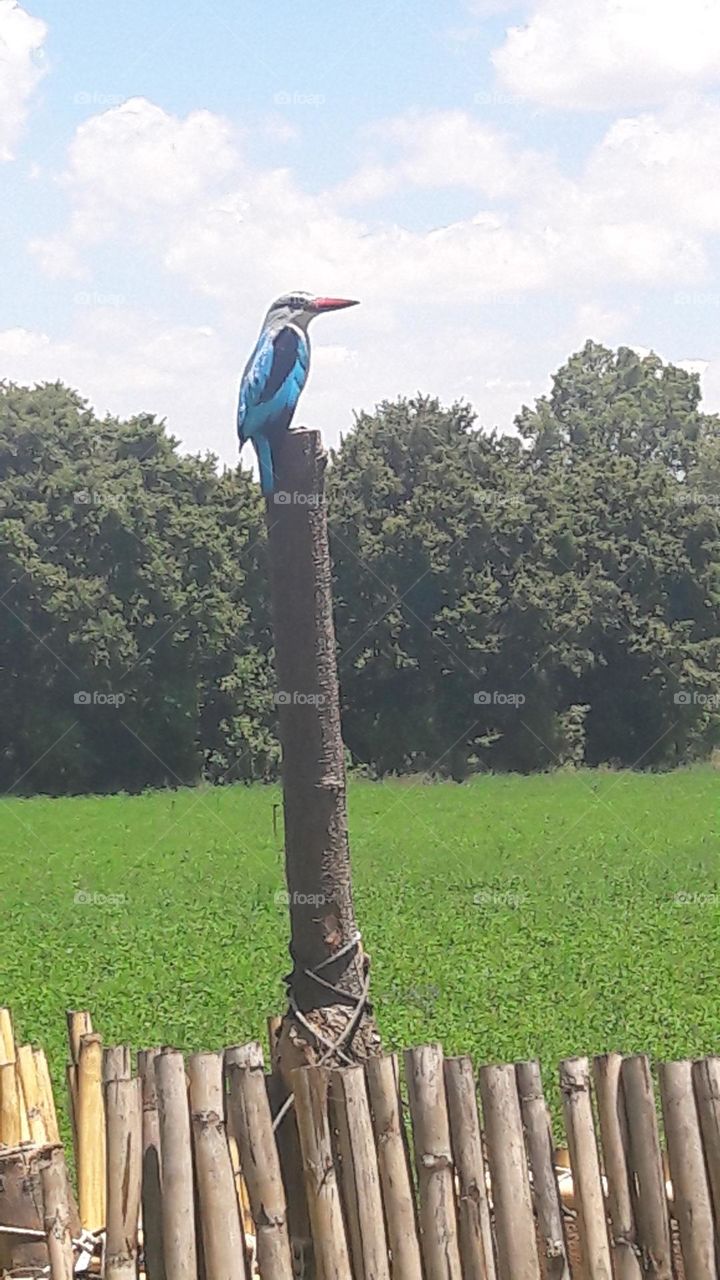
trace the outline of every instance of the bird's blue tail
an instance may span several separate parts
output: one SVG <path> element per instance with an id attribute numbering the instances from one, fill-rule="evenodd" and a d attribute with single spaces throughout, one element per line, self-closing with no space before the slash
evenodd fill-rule
<path id="1" fill-rule="evenodd" d="M 258 435 L 253 441 L 258 459 L 261 489 L 264 496 L 274 492 L 275 480 L 272 453 L 268 437 L 264 435 Z"/>

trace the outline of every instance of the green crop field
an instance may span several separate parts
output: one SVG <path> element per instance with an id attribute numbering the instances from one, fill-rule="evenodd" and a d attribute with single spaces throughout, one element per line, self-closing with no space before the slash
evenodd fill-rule
<path id="1" fill-rule="evenodd" d="M 709 768 L 658 775 L 589 772 L 479 778 L 461 786 L 419 781 L 353 782 L 350 791 L 351 832 L 358 916 L 373 963 L 373 992 L 379 1024 L 389 1048 L 440 1038 L 448 1052 L 469 1051 L 482 1060 L 540 1056 L 548 1072 L 563 1055 L 613 1049 L 646 1050 L 657 1056 L 685 1056 L 720 1050 L 720 774 Z M 273 834 L 273 807 L 280 799 L 277 789 L 239 787 L 126 796 L 7 800 L 0 806 L 2 939 L 0 950 L 0 1002 L 12 1005 L 19 1035 L 47 1046 L 57 1080 L 65 1057 L 64 1008 L 88 1007 L 107 1040 L 201 1049 L 264 1035 L 265 1016 L 283 1008 L 282 976 L 288 969 L 280 830 Z"/>

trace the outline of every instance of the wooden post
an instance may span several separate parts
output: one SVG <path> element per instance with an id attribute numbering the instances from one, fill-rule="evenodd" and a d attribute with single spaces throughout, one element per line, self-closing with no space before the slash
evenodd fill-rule
<path id="1" fill-rule="evenodd" d="M 0 1062 L 0 1145 L 11 1148 L 20 1145 L 21 1139 L 20 1106 L 19 1101 L 19 1083 L 16 1068 L 15 1058 Z"/>
<path id="2" fill-rule="evenodd" d="M 105 1226 L 105 1128 L 102 1089 L 102 1039 L 98 1034 L 90 1033 L 81 1037 L 77 1070 L 77 1107 L 76 1122 L 78 1142 L 76 1155 L 80 1217 L 83 1228 L 94 1232 Z"/>
<path id="3" fill-rule="evenodd" d="M 477 1105 L 473 1067 L 471 1058 L 464 1056 L 445 1059 L 444 1069 L 450 1128 L 451 1143 L 457 1180 L 459 1241 L 463 1280 L 495 1280 L 496 1274 L 489 1207 L 487 1198 L 486 1175 Z"/>
<path id="4" fill-rule="evenodd" d="M 709 1057 L 693 1063 L 693 1080 L 704 1147 L 708 1177 L 713 1203 L 716 1231 L 717 1246 L 720 1254 L 720 1057 Z"/>
<path id="5" fill-rule="evenodd" d="M 513 1065 L 488 1065 L 481 1067 L 479 1078 L 490 1175 L 497 1247 L 498 1280 L 540 1280 L 540 1270 L 536 1246 L 536 1236 L 521 1115 Z"/>
<path id="6" fill-rule="evenodd" d="M 226 1134 L 222 1066 L 222 1054 L 205 1052 L 192 1055 L 188 1061 L 190 1108 L 206 1280 L 245 1280 L 246 1272 L 244 1238 L 240 1225 L 239 1210 Z"/>
<path id="7" fill-rule="evenodd" d="M 613 1258 L 616 1280 L 642 1280 L 636 1229 L 627 1163 L 627 1153 L 629 1142 L 624 1094 L 621 1080 L 622 1056 L 618 1052 L 595 1056 L 593 1063 L 593 1072 L 608 1193 L 608 1204 L 612 1229 Z"/>
<path id="8" fill-rule="evenodd" d="M 283 432 L 275 449 L 276 492 L 266 502 L 280 736 L 283 752 L 283 782 L 286 870 L 291 927 L 292 972 L 288 980 L 291 996 L 320 1039 L 288 1013 L 283 1020 L 277 1059 L 286 1081 L 294 1067 L 318 1061 L 344 1032 L 349 1058 L 362 1059 L 379 1050 L 379 1035 L 364 1002 L 368 961 L 359 939 L 352 896 L 347 819 L 345 762 L 341 731 L 336 647 L 332 611 L 331 573 L 324 491 L 325 456 L 318 431 Z M 349 1059 L 336 1052 L 328 1061 L 339 1066 Z M 309 975 L 320 967 L 320 983 Z"/>
<path id="9" fill-rule="evenodd" d="M 425 1268 L 426 1280 L 460 1280 L 461 1274 L 453 1180 L 453 1164 L 444 1080 L 443 1055 L 441 1045 L 433 1044 L 408 1050 L 405 1054 L 405 1069 L 418 1180 L 421 1245 Z"/>
<path id="10" fill-rule="evenodd" d="M 537 1219 L 538 1231 L 543 1252 L 543 1274 L 546 1280 L 570 1280 L 570 1274 L 560 1198 L 554 1166 L 554 1150 L 550 1117 L 543 1089 L 540 1065 L 536 1060 L 515 1063 L 516 1079 L 529 1166 L 532 1176 L 532 1193 Z"/>
<path id="11" fill-rule="evenodd" d="M 138 1269 L 138 1232 L 142 1171 L 142 1085 L 138 1078 L 111 1078 L 105 1086 L 107 1172 L 106 1204 L 107 1208 L 105 1280 L 135 1280 Z"/>
<path id="12" fill-rule="evenodd" d="M 55 1144 L 60 1142 L 60 1137 L 53 1088 L 46 1055 L 43 1049 L 38 1048 L 33 1051 L 38 1087 L 38 1094 L 39 1104 L 49 1143 Z"/>
<path id="13" fill-rule="evenodd" d="M 366 1071 L 391 1260 L 392 1280 L 422 1280 L 422 1264 L 417 1225 L 415 1203 L 399 1089 L 397 1055 L 372 1056 L 366 1064 Z"/>
<path id="14" fill-rule="evenodd" d="M 331 1121 L 337 1136 L 336 1143 L 340 1161 L 339 1174 L 355 1280 L 391 1280 L 377 1159 L 363 1067 L 357 1066 L 331 1072 L 329 1091 Z"/>
<path id="15" fill-rule="evenodd" d="M 295 1098 L 295 1105 L 315 1257 L 318 1275 L 328 1280 L 352 1280 L 352 1273 L 333 1155 L 328 1114 L 328 1069 L 320 1067 L 297 1068 L 292 1074 L 291 1082 Z"/>
<path id="16" fill-rule="evenodd" d="M 141 1195 L 144 1263 L 147 1280 L 165 1280 L 162 1229 L 162 1180 L 160 1154 L 160 1134 L 155 1073 L 155 1062 L 160 1052 L 158 1048 L 138 1052 L 137 1059 L 138 1073 L 142 1083 L 142 1188 Z"/>
<path id="17" fill-rule="evenodd" d="M 104 1086 L 114 1080 L 124 1080 L 132 1078 L 132 1055 L 130 1046 L 126 1045 L 108 1046 L 103 1050 L 102 1075 L 102 1081 Z"/>
<path id="18" fill-rule="evenodd" d="M 577 1057 L 564 1060 L 560 1065 L 560 1083 L 564 1117 L 571 1163 L 575 1200 L 578 1212 L 578 1226 L 587 1280 L 612 1280 L 612 1270 L 599 1158 L 591 1103 L 589 1064 L 587 1058 Z"/>
<path id="19" fill-rule="evenodd" d="M 40 1097 L 34 1056 L 31 1044 L 17 1046 L 17 1071 L 23 1096 L 25 1109 L 27 1117 L 30 1140 L 37 1145 L 46 1144 L 49 1140 L 49 1135 L 46 1130 L 40 1106 Z"/>
<path id="20" fill-rule="evenodd" d="M 656 1108 L 649 1062 L 645 1055 L 633 1055 L 623 1059 L 621 1066 L 621 1081 L 625 1099 L 628 1130 L 628 1170 L 643 1272 L 653 1280 L 672 1280 L 673 1275 L 671 1242 L 668 1215 L 665 1179 L 660 1146 Z"/>
<path id="21" fill-rule="evenodd" d="M 673 1190 L 673 1211 L 678 1223 L 682 1256 L 687 1280 L 717 1280 L 714 1225 L 701 1136 L 692 1082 L 692 1065 L 690 1061 L 665 1062 L 659 1066 L 659 1080 L 664 1124 Z"/>
<path id="22" fill-rule="evenodd" d="M 43 1220 L 47 1238 L 51 1280 L 74 1280 L 74 1260 L 71 1225 L 72 1218 L 69 1193 L 69 1183 L 63 1148 L 56 1147 L 48 1150 L 40 1165 L 40 1171 L 44 1213 Z"/>
<path id="23" fill-rule="evenodd" d="M 184 1061 L 181 1053 L 173 1050 L 163 1050 L 155 1060 L 155 1073 L 159 1115 L 163 1188 L 163 1245 L 166 1273 L 173 1280 L 197 1280 L 197 1262 L 192 1154 L 189 1111 Z"/>
<path id="24" fill-rule="evenodd" d="M 48 1250 L 45 1231 L 40 1167 L 50 1151 L 47 1147 L 26 1147 L 0 1150 L 0 1223 L 29 1231 L 28 1236 L 0 1233 L 0 1276 L 7 1271 L 17 1276 L 32 1275 L 48 1266 Z"/>
<path id="25" fill-rule="evenodd" d="M 237 1140 L 241 1165 L 248 1191 L 255 1228 L 258 1271 L 263 1280 L 292 1280 L 293 1272 L 288 1232 L 286 1201 L 262 1062 L 243 1065 L 226 1058 L 226 1071 L 229 1088 L 228 1114 Z"/>

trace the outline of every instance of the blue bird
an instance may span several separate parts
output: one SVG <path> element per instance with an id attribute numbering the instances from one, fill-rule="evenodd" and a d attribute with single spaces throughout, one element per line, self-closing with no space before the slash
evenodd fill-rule
<path id="1" fill-rule="evenodd" d="M 262 492 L 267 495 L 273 492 L 275 485 L 273 449 L 279 435 L 289 429 L 300 395 L 307 380 L 310 356 L 308 325 L 316 315 L 356 305 L 354 300 L 313 296 L 307 293 L 297 292 L 279 297 L 271 306 L 265 318 L 258 341 L 243 373 L 240 389 L 237 422 L 241 451 L 246 441 L 251 440 L 257 454 Z"/>

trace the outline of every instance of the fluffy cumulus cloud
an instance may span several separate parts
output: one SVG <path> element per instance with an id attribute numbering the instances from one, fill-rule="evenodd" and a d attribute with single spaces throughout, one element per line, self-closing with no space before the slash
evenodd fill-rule
<path id="1" fill-rule="evenodd" d="M 606 110 L 655 104 L 673 94 L 707 86 L 720 77 L 720 4 L 712 0 L 608 0 L 535 0 L 525 25 L 510 28 L 501 47 L 492 56 L 502 83 L 516 96 L 551 107 Z"/>
<path id="2" fill-rule="evenodd" d="M 13 0 L 0 0 L 0 160 L 10 160 L 13 155 L 13 149 L 26 118 L 30 100 L 45 70 L 42 56 L 46 30 L 45 23 L 30 15 Z"/>

